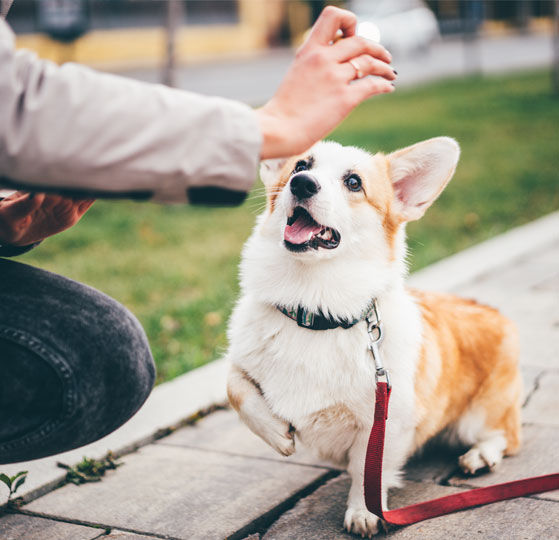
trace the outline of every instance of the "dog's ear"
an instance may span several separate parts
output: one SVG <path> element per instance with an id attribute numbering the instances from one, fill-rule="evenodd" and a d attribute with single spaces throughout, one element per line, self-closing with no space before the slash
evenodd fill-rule
<path id="1" fill-rule="evenodd" d="M 387 156 L 391 180 L 394 188 L 396 203 L 396 209 L 405 221 L 412 221 L 421 218 L 429 206 L 435 201 L 451 178 L 455 170 L 460 152 L 459 146 L 454 139 L 447 137 L 439 137 L 424 141 L 397 151 Z"/>
<path id="2" fill-rule="evenodd" d="M 260 165 L 260 177 L 262 181 L 265 186 L 272 185 L 277 181 L 279 173 L 289 158 L 277 158 L 275 159 L 270 159 L 262 161 Z"/>

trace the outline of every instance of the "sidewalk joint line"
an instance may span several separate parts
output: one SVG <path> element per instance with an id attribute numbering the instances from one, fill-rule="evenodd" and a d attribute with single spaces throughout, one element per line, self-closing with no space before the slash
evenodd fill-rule
<path id="1" fill-rule="evenodd" d="M 24 509 L 22 508 L 10 513 L 53 520 L 54 521 L 89 527 L 104 530 L 104 536 L 109 531 L 115 530 L 137 534 L 163 540 L 184 540 L 180 538 L 167 535 L 133 529 L 122 526 L 102 524 L 85 520 L 73 519 Z"/>
<path id="2" fill-rule="evenodd" d="M 522 408 L 526 408 L 529 403 L 534 395 L 540 387 L 540 382 L 543 376 L 547 375 L 548 370 L 544 369 L 537 374 L 534 380 L 531 390 L 527 394 L 525 399 L 522 405 Z"/>
<path id="3" fill-rule="evenodd" d="M 448 483 L 449 487 L 453 487 L 462 489 L 476 489 L 486 487 L 468 483 L 468 478 L 458 479 L 459 480 L 464 480 L 464 483 L 449 484 Z M 525 495 L 521 496 L 509 500 L 525 499 L 529 499 L 542 500 L 542 499 L 539 495 L 541 494 L 533 494 L 529 495 Z M 559 502 L 555 500 L 551 499 L 545 499 L 546 501 L 553 502 Z M 498 502 L 506 502 L 504 501 L 495 501 Z"/>
<path id="4" fill-rule="evenodd" d="M 91 540 L 102 540 L 102 538 L 107 536 L 107 534 L 110 534 L 110 530 L 108 529 L 104 530 L 104 531 L 94 538 Z"/>
<path id="5" fill-rule="evenodd" d="M 295 465 L 315 468 L 329 471 L 329 470 L 342 472 L 344 470 L 326 465 L 321 465 L 301 462 L 297 461 L 285 460 L 285 461 L 280 458 L 276 458 L 243 454 L 222 450 L 218 450 L 210 448 L 192 446 L 190 445 L 182 445 L 175 443 L 168 443 L 158 441 L 156 446 L 164 446 L 176 448 L 181 448 L 203 452 L 209 452 L 236 457 L 254 459 L 289 465 Z"/>
<path id="6" fill-rule="evenodd" d="M 533 494 L 526 497 L 524 498 L 527 498 L 537 500 L 543 500 L 547 502 L 551 502 L 559 504 L 559 501 L 555 499 L 545 497 L 543 494 Z"/>
<path id="7" fill-rule="evenodd" d="M 227 540 L 241 540 L 254 534 L 258 534 L 260 538 L 264 535 L 273 524 L 284 514 L 291 509 L 302 499 L 308 496 L 324 485 L 330 480 L 339 476 L 344 471 L 334 470 L 328 470 L 326 473 L 280 503 L 247 524 L 240 529 L 227 536 Z"/>

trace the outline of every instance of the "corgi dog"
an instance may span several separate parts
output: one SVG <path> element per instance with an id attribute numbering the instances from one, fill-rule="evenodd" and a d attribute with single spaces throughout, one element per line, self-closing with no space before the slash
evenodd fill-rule
<path id="1" fill-rule="evenodd" d="M 322 458 L 346 467 L 352 479 L 344 522 L 346 530 L 369 538 L 379 530 L 379 519 L 365 507 L 363 484 L 365 456 L 375 407 L 375 364 L 368 348 L 368 331 L 365 315 L 374 301 L 383 325 L 383 339 L 378 349 L 390 374 L 392 390 L 383 464 L 383 504 L 386 508 L 388 488 L 399 486 L 400 471 L 408 458 L 434 436 L 442 436 L 468 449 L 459 459 L 459 466 L 468 474 L 496 467 L 505 455 L 516 453 L 520 444 L 521 381 L 518 366 L 517 334 L 513 323 L 492 308 L 446 294 L 422 292 L 406 288 L 406 223 L 420 218 L 452 178 L 459 156 L 459 146 L 453 139 L 439 136 L 386 155 L 322 141 L 302 155 L 261 163 L 261 176 L 267 192 L 267 205 L 244 248 L 240 270 L 241 294 L 228 326 L 230 371 L 228 379 L 228 398 L 245 425 L 285 457 L 295 452 L 295 438 Z"/>

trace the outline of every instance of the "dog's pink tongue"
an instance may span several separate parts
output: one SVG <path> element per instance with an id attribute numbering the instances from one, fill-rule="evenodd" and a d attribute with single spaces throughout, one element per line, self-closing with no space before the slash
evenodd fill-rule
<path id="1" fill-rule="evenodd" d="M 302 244 L 310 240 L 314 234 L 319 233 L 323 227 L 315 222 L 311 222 L 303 216 L 301 216 L 291 225 L 287 225 L 284 232 L 284 239 L 293 244 Z"/>

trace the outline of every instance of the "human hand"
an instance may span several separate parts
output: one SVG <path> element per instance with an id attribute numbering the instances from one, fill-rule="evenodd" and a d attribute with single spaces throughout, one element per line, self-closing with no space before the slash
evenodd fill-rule
<path id="1" fill-rule="evenodd" d="M 58 195 L 36 194 L 21 192 L 17 192 L 0 201 L 0 244 L 6 244 L 14 246 L 26 246 L 38 242 L 49 236 L 56 234 L 76 224 L 93 203 L 93 199 L 75 199 Z"/>
<path id="2" fill-rule="evenodd" d="M 395 88 L 390 82 L 397 77 L 390 65 L 391 56 L 382 45 L 355 35 L 357 20 L 353 13 L 329 5 L 323 11 L 312 29 L 308 38 L 297 52 L 295 59 L 278 90 L 271 100 L 257 111 L 263 136 L 261 159 L 284 157 L 300 153 L 325 136 L 346 117 L 353 108 L 366 99 L 377 94 L 392 92 Z M 340 30 L 344 36 L 336 42 Z M 366 77 L 372 74 L 379 77 Z"/>

